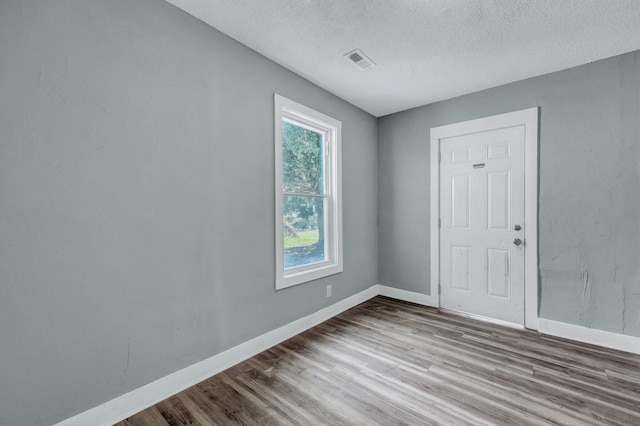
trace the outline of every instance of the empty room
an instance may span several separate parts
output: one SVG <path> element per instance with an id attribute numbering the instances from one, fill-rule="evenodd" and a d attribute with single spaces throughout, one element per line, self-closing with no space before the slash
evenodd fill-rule
<path id="1" fill-rule="evenodd" d="M 636 0 L 134 0 L 0 0 L 0 426 L 285 425 L 640 425 L 640 3 Z"/>

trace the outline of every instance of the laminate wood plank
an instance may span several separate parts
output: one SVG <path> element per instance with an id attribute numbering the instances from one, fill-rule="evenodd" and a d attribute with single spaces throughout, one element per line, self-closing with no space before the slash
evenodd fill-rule
<path id="1" fill-rule="evenodd" d="M 193 415 L 176 395 L 161 402 L 156 405 L 163 418 L 164 418 L 168 425 L 173 426 L 180 426 L 197 424 Z"/>
<path id="2" fill-rule="evenodd" d="M 341 397 L 348 402 L 351 408 L 356 408 L 357 411 L 349 410 L 353 413 L 362 412 L 369 412 L 377 410 L 384 406 L 387 402 L 385 399 L 369 392 L 365 394 L 358 392 L 359 389 L 353 387 L 353 383 L 348 374 L 345 374 L 336 368 L 332 370 L 327 366 L 322 368 L 313 370 L 315 371 L 314 381 L 308 380 L 305 387 L 312 386 L 319 379 L 318 374 L 327 378 L 324 385 L 318 389 L 318 394 L 323 396 L 323 399 L 331 388 L 328 381 L 329 379 L 334 383 L 339 383 L 339 387 L 342 391 Z M 307 349 L 305 352 L 306 358 L 296 359 L 292 355 L 291 359 L 299 365 L 303 362 L 311 360 L 313 358 Z M 396 412 L 396 418 L 402 418 L 404 414 L 397 411 L 397 407 L 390 406 L 384 409 L 385 412 Z M 339 422 L 330 422 L 330 424 L 349 424 L 342 420 Z M 314 362 L 309 365 L 315 365 L 315 360 Z M 381 411 L 379 415 L 384 414 Z M 336 408 L 331 405 L 327 406 Z M 357 398 L 353 398 L 354 394 Z"/>
<path id="3" fill-rule="evenodd" d="M 206 386 L 197 385 L 196 387 L 190 388 L 183 392 L 185 397 L 191 399 L 194 405 L 197 405 L 202 412 L 209 418 L 209 423 L 214 424 L 223 424 L 230 419 L 235 420 L 234 415 L 234 409 L 228 407 L 235 401 L 230 401 L 229 405 L 222 398 L 221 393 L 215 392 L 213 393 L 209 392 Z M 211 394 L 216 395 L 215 398 L 211 398 Z"/>
<path id="4" fill-rule="evenodd" d="M 579 421 L 581 425 L 595 424 L 589 416 L 583 413 L 579 412 L 569 415 L 564 412 L 562 404 L 546 398 L 540 397 L 537 392 L 532 392 L 532 387 L 526 385 L 515 385 L 519 382 L 522 383 L 521 378 L 514 375 L 510 375 L 509 380 L 501 380 L 489 372 L 483 373 L 475 370 L 461 369 L 453 372 L 454 376 L 459 378 L 473 386 L 482 387 L 489 393 L 497 395 L 503 400 L 511 401 L 519 407 L 523 411 L 540 418 L 549 423 L 557 422 L 565 424 L 571 424 Z M 450 380 L 450 384 L 456 384 L 455 380 Z"/>
<path id="5" fill-rule="evenodd" d="M 157 406 L 153 406 L 139 413 L 135 417 L 130 420 L 128 419 L 118 424 L 120 425 L 127 426 L 166 426 L 167 422 L 157 409 Z"/>
<path id="6" fill-rule="evenodd" d="M 308 330 L 121 422 L 117 426 L 216 425 L 238 424 L 249 425 L 539 425 L 559 424 L 580 425 L 640 425 L 640 356 L 542 335 L 532 331 L 509 328 L 384 297 L 376 297 Z"/>

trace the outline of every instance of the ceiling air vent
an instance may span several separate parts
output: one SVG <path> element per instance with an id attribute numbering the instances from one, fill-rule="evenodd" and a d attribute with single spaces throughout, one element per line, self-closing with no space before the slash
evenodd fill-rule
<path id="1" fill-rule="evenodd" d="M 365 70 L 371 68 L 373 68 L 376 64 L 369 58 L 359 49 L 356 49 L 344 55 L 348 59 L 361 70 Z"/>

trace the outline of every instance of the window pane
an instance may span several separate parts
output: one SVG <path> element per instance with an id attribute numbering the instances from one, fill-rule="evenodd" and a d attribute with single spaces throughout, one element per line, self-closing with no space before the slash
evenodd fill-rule
<path id="1" fill-rule="evenodd" d="M 307 129 L 283 120 L 282 128 L 283 184 L 283 191 L 290 192 L 323 194 L 323 151 L 322 134 Z"/>
<path id="2" fill-rule="evenodd" d="M 325 246 L 324 199 L 320 197 L 290 196 L 284 196 L 284 218 L 284 267 L 287 269 L 324 261 L 326 259 Z"/>

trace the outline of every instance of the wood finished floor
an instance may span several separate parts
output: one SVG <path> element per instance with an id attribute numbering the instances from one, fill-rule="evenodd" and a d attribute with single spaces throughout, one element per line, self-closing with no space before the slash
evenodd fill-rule
<path id="1" fill-rule="evenodd" d="M 615 351 L 546 336 L 533 332 L 502 327 L 383 297 L 376 297 L 119 423 L 118 426 L 163 425 L 219 425 L 232 424 L 255 425 L 415 425 L 433 424 L 454 425 L 528 425 L 551 424 L 587 425 L 640 425 L 640 356 Z"/>

